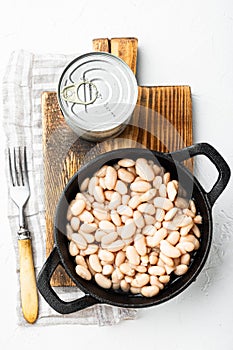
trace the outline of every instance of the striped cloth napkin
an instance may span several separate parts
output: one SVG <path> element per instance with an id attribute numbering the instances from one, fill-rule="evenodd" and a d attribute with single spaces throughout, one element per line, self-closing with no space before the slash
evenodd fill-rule
<path id="1" fill-rule="evenodd" d="M 25 209 L 29 229 L 32 234 L 32 240 L 33 252 L 36 274 L 38 274 L 46 259 L 45 234 L 45 215 L 44 192 L 43 165 L 42 142 L 42 126 L 41 93 L 44 91 L 56 91 L 58 80 L 61 73 L 67 63 L 78 55 L 66 55 L 54 54 L 40 55 L 27 52 L 21 50 L 12 53 L 3 79 L 3 124 L 7 141 L 6 148 L 13 146 L 27 146 L 28 154 L 28 165 L 31 196 Z M 61 315 L 55 311 L 47 304 L 43 298 L 39 294 L 39 316 L 36 324 L 46 325 L 51 324 L 83 324 L 112 325 L 126 319 L 134 319 L 136 316 L 136 311 L 131 309 L 119 308 L 106 305 L 96 305 L 87 309 L 67 315 Z M 8 216 L 16 255 L 16 270 L 18 278 L 17 307 L 18 324 L 23 325 L 28 325 L 23 317 L 20 304 L 19 271 L 17 242 L 18 218 L 18 212 L 16 207 L 9 196 Z M 62 299 L 68 301 L 79 297 L 84 294 L 76 287 L 56 287 L 56 292 Z"/>

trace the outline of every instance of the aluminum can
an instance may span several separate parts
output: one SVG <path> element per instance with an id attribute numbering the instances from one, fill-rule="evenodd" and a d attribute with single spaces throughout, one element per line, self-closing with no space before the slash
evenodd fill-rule
<path id="1" fill-rule="evenodd" d="M 61 75 L 58 85 L 58 99 L 61 110 L 67 123 L 74 132 L 81 138 L 91 141 L 100 141 L 108 138 L 117 136 L 122 132 L 129 122 L 137 102 L 138 92 L 137 80 L 129 67 L 123 60 L 112 54 L 103 52 L 91 52 L 78 57 L 68 64 Z"/>

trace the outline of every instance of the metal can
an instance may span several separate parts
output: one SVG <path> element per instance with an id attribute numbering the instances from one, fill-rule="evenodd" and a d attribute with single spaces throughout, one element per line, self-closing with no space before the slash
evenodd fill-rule
<path id="1" fill-rule="evenodd" d="M 133 73 L 127 64 L 121 59 L 109 53 L 101 52 L 91 52 L 78 57 L 68 64 L 61 75 L 58 86 L 58 99 L 61 110 L 67 123 L 78 136 L 89 141 L 98 141 L 119 135 L 127 125 L 132 115 L 137 101 L 138 93 L 138 88 L 136 79 Z"/>

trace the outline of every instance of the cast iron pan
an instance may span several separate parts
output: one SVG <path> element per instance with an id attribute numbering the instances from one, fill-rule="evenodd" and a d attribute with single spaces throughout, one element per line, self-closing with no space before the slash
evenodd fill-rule
<path id="1" fill-rule="evenodd" d="M 176 296 L 189 286 L 197 277 L 205 263 L 210 249 L 212 237 L 212 216 L 211 211 L 213 205 L 228 183 L 230 176 L 230 170 L 227 164 L 220 154 L 211 146 L 206 143 L 200 143 L 172 153 L 163 153 L 152 151 L 145 149 L 127 148 L 112 151 L 101 155 L 84 166 L 75 174 L 64 189 L 57 207 L 54 229 L 54 237 L 55 241 L 54 248 L 44 265 L 38 276 L 38 288 L 43 297 L 53 309 L 60 313 L 65 314 L 71 313 L 91 306 L 97 303 L 103 303 L 121 307 L 134 308 L 140 308 L 152 306 L 162 303 Z M 113 164 L 122 158 L 129 158 L 136 159 L 140 157 L 151 159 L 158 163 L 171 173 L 172 179 L 177 179 L 186 191 L 195 202 L 199 212 L 203 219 L 203 222 L 200 227 L 201 233 L 200 247 L 193 255 L 188 272 L 180 277 L 172 276 L 171 280 L 159 294 L 151 298 L 131 294 L 113 290 L 106 290 L 100 287 L 93 281 L 85 281 L 76 274 L 74 260 L 70 255 L 68 249 L 68 240 L 66 236 L 66 213 L 69 204 L 79 190 L 79 186 L 86 177 L 90 176 L 104 164 Z M 218 178 L 212 189 L 208 192 L 205 191 L 198 181 L 181 163 L 183 161 L 197 155 L 204 155 L 209 158 L 218 170 Z M 51 277 L 56 268 L 59 264 L 63 266 L 66 272 L 80 289 L 86 294 L 84 296 L 76 300 L 68 302 L 61 300 L 50 284 Z"/>

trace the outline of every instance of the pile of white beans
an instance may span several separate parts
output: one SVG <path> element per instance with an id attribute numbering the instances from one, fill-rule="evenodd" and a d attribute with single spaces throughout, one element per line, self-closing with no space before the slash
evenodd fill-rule
<path id="1" fill-rule="evenodd" d="M 170 173 L 150 160 L 139 158 L 135 161 L 131 159 L 121 159 L 114 166 L 105 165 L 90 178 L 85 178 L 80 187 L 80 191 L 70 203 L 67 213 L 67 236 L 69 240 L 69 251 L 71 256 L 75 257 L 76 273 L 85 280 L 95 279 L 96 283 L 103 288 L 107 289 L 111 288 L 142 295 L 146 297 L 151 297 L 157 295 L 169 281 L 172 273 L 178 276 L 185 274 L 189 266 L 192 252 L 199 248 L 200 231 L 198 226 L 202 221 L 202 217 L 197 213 L 194 201 L 178 196 L 179 182 L 170 178 Z"/>

